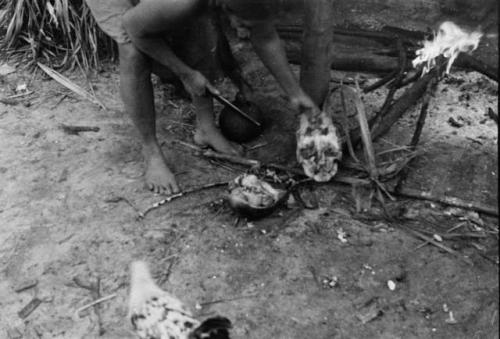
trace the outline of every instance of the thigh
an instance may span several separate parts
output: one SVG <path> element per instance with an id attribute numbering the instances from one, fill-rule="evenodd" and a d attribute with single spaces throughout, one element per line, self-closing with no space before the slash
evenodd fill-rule
<path id="1" fill-rule="evenodd" d="M 119 44 L 123 44 L 130 43 L 130 40 L 122 24 L 122 16 L 127 10 L 134 6 L 134 0 L 86 0 L 86 2 L 91 11 L 94 18 L 99 27 L 108 35 Z"/>
<path id="2" fill-rule="evenodd" d="M 219 42 L 218 31 L 212 15 L 211 11 L 207 11 L 189 21 L 188 25 L 176 31 L 174 35 L 170 39 L 175 52 L 186 64 L 202 73 L 209 79 L 213 80 L 220 76 L 220 61 L 218 56 Z"/>

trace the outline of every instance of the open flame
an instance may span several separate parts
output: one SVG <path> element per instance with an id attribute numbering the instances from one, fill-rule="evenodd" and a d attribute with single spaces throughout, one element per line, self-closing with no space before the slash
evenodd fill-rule
<path id="1" fill-rule="evenodd" d="M 421 64 L 425 63 L 422 74 L 429 72 L 436 64 L 435 60 L 439 55 L 443 55 L 448 61 L 446 69 L 446 73 L 448 74 L 453 63 L 460 52 L 471 52 L 477 48 L 483 34 L 479 31 L 468 32 L 461 28 L 451 21 L 446 21 L 441 24 L 437 33 L 434 37 L 434 40 L 430 40 L 423 41 L 424 47 L 416 51 L 417 56 L 412 62 L 414 68 Z"/>

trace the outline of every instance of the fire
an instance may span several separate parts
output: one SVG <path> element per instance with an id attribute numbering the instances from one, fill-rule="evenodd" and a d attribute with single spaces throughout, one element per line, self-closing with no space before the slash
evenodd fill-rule
<path id="1" fill-rule="evenodd" d="M 448 61 L 446 69 L 446 73 L 448 74 L 453 63 L 460 52 L 471 52 L 477 48 L 483 34 L 479 31 L 468 32 L 461 28 L 451 21 L 446 21 L 441 24 L 437 33 L 434 37 L 434 40 L 430 40 L 423 41 L 424 47 L 416 51 L 417 57 L 412 61 L 413 67 L 425 63 L 423 70 L 423 74 L 425 74 L 435 66 L 435 60 L 439 55 L 443 55 Z"/>

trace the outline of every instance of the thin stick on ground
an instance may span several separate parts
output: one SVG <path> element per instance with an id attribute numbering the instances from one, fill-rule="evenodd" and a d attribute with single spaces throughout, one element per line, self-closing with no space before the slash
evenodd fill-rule
<path id="1" fill-rule="evenodd" d="M 493 216 L 498 217 L 499 213 L 498 208 L 475 202 L 469 202 L 455 197 L 441 196 L 434 195 L 432 192 L 421 191 L 416 189 L 408 188 L 402 188 L 398 191 L 391 192 L 396 195 L 403 197 L 436 202 L 455 207 L 471 210 Z"/>
<path id="2" fill-rule="evenodd" d="M 204 149 L 198 146 L 179 140 L 174 140 L 174 142 L 191 149 L 192 150 L 201 155 L 210 158 L 229 161 L 233 163 L 240 164 L 246 166 L 259 166 L 260 162 L 256 160 L 250 159 L 245 158 L 237 156 L 233 156 L 228 154 L 219 153 L 209 149 Z"/>
<path id="3" fill-rule="evenodd" d="M 453 255 L 470 265 L 474 265 L 470 258 L 464 256 L 458 252 L 439 242 L 435 240 L 431 237 L 425 235 L 418 231 L 411 229 L 407 227 L 403 227 L 406 231 L 410 233 L 416 237 L 426 241 L 426 242 L 431 244 Z"/>
<path id="4" fill-rule="evenodd" d="M 453 197 L 445 197 L 436 196 L 431 193 L 408 188 L 404 188 L 398 192 L 391 190 L 387 190 L 388 193 L 398 196 L 409 198 L 438 202 L 447 205 L 475 211 L 498 217 L 498 209 L 478 203 L 469 202 Z M 227 161 L 234 160 L 239 164 L 249 167 L 261 166 L 287 172 L 298 176 L 305 177 L 305 175 L 299 168 L 293 168 L 278 164 L 262 164 L 257 160 L 231 156 L 232 157 L 225 157 Z M 338 183 L 350 185 L 367 185 L 371 183 L 371 180 L 348 176 L 336 175 L 329 183 Z M 201 148 L 191 144 L 182 142 L 182 144 L 192 149 L 201 150 Z M 182 193 L 166 198 L 167 202 L 183 194 Z M 201 152 L 201 155 L 219 154 L 212 151 L 209 153 L 205 153 Z M 144 212 L 139 213 L 139 218 L 144 218 Z M 154 209 L 158 207 L 158 206 L 151 208 Z"/>
<path id="5" fill-rule="evenodd" d="M 211 301 L 205 302 L 198 304 L 202 307 L 204 307 L 210 305 L 232 301 L 241 300 L 241 299 L 254 298 L 259 296 L 259 294 L 251 294 L 253 295 L 248 295 L 240 296 L 229 298 L 224 298 Z"/>
<path id="6" fill-rule="evenodd" d="M 93 306 L 101 303 L 108 300 L 115 298 L 117 295 L 118 294 L 114 293 L 113 294 L 100 298 L 79 308 L 75 311 L 75 315 L 78 320 L 79 317 L 81 312 Z"/>
<path id="7" fill-rule="evenodd" d="M 145 210 L 143 212 L 139 212 L 137 216 L 138 219 L 143 219 L 150 212 L 171 201 L 177 198 L 179 198 L 187 194 L 189 194 L 216 187 L 227 185 L 228 184 L 227 180 L 222 182 L 210 183 L 206 185 L 201 186 L 192 188 L 169 196 L 153 204 Z"/>

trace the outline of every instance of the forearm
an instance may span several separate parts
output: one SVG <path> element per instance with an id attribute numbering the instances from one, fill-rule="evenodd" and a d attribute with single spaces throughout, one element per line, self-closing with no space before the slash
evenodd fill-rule
<path id="1" fill-rule="evenodd" d="M 251 41 L 256 52 L 264 64 L 274 76 L 289 98 L 293 98 L 302 95 L 302 90 L 300 87 L 298 82 L 291 69 L 283 47 L 279 37 L 274 27 L 271 23 L 263 23 L 251 26 Z"/>
<path id="2" fill-rule="evenodd" d="M 306 3 L 304 19 L 304 38 L 302 50 L 302 55 L 300 84 L 304 91 L 314 100 L 317 105 L 321 106 L 329 90 L 331 59 L 331 45 L 333 38 L 333 6 L 331 0 L 311 0 Z"/>

